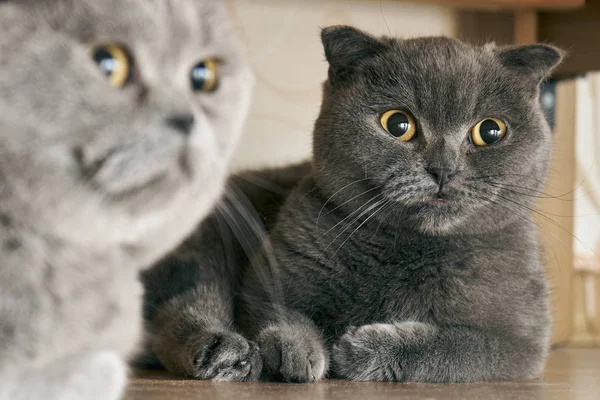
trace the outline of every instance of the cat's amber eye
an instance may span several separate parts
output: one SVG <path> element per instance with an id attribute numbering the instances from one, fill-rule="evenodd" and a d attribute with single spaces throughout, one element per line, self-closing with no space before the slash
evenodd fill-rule
<path id="1" fill-rule="evenodd" d="M 416 125 L 413 118 L 406 112 L 399 110 L 390 110 L 381 115 L 380 121 L 383 128 L 390 134 L 399 140 L 405 142 L 412 140 L 416 134 Z"/>
<path id="2" fill-rule="evenodd" d="M 94 47 L 91 52 L 92 59 L 106 75 L 111 85 L 114 87 L 120 88 L 126 85 L 131 76 L 132 68 L 132 64 L 130 56 L 124 48 L 116 44 L 103 44 Z"/>
<path id="3" fill-rule="evenodd" d="M 472 143 L 477 146 L 485 146 L 493 144 L 500 141 L 506 135 L 507 127 L 503 121 L 495 118 L 486 118 L 477 123 L 472 129 L 471 132 L 470 139 Z"/>
<path id="4" fill-rule="evenodd" d="M 217 87 L 219 79 L 218 70 L 218 63 L 212 59 L 205 59 L 193 68 L 190 75 L 192 88 L 195 91 L 210 92 L 214 91 Z"/>
<path id="5" fill-rule="evenodd" d="M 380 121 L 383 128 L 390 134 L 401 141 L 407 142 L 413 139 L 416 134 L 416 125 L 413 118 L 406 112 L 399 110 L 389 110 L 380 116 Z"/>

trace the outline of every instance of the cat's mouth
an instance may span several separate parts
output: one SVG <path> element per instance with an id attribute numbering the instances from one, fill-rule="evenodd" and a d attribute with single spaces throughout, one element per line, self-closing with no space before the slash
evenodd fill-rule
<path id="1" fill-rule="evenodd" d="M 449 203 L 449 200 L 444 198 L 441 198 L 435 197 L 425 201 L 425 204 L 432 206 L 442 206 Z"/>
<path id="2" fill-rule="evenodd" d="M 130 162 L 126 165 L 123 161 L 127 159 L 127 154 L 120 153 L 116 150 L 107 152 L 100 157 L 93 159 L 86 159 L 85 154 L 81 149 L 75 149 L 74 155 L 79 171 L 80 176 L 88 185 L 102 192 L 107 199 L 116 202 L 128 202 L 147 201 L 154 198 L 165 199 L 167 193 L 172 193 L 177 180 L 173 178 L 168 164 L 157 163 L 150 165 Z M 191 173 L 187 154 L 182 154 L 178 161 L 178 168 L 183 176 L 189 179 Z"/>
<path id="3" fill-rule="evenodd" d="M 425 199 L 423 203 L 427 206 L 436 207 L 442 207 L 447 205 L 452 202 L 452 197 L 447 191 L 439 190 L 434 194 L 430 197 Z"/>

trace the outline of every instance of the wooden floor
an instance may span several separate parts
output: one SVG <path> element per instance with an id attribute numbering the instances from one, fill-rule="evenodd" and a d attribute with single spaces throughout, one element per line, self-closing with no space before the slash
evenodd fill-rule
<path id="1" fill-rule="evenodd" d="M 313 384 L 300 385 L 295 384 L 251 383 L 219 383 L 181 380 L 161 372 L 136 372 L 126 396 L 125 400 L 179 400 L 198 399 L 217 400 L 221 399 L 248 400 L 258 399 L 273 400 L 305 400 L 400 399 L 404 400 L 417 399 L 462 399 L 559 400 L 563 399 L 600 400 L 600 349 L 576 349 L 572 348 L 552 351 L 544 376 L 538 380 L 517 382 L 441 385 L 427 385 L 334 381 L 325 381 Z"/>

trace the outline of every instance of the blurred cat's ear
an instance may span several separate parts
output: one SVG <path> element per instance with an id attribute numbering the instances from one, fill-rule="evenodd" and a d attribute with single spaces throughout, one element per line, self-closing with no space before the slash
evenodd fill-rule
<path id="1" fill-rule="evenodd" d="M 558 48 L 547 44 L 532 44 L 530 45 L 525 45 L 498 47 L 494 49 L 500 61 L 505 67 L 531 76 L 538 81 L 541 81 L 549 76 L 552 71 L 561 61 L 565 53 Z"/>
<path id="2" fill-rule="evenodd" d="M 334 26 L 322 29 L 321 37 L 325 52 L 325 55 L 330 66 L 329 71 L 329 78 L 332 83 L 341 81 L 349 77 L 360 61 L 378 54 L 386 49 L 386 44 L 382 41 L 364 32 L 352 27 L 346 26 Z"/>

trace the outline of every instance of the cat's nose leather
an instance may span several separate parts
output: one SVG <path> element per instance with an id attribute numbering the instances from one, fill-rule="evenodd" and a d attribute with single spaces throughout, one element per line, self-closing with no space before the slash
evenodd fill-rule
<path id="1" fill-rule="evenodd" d="M 190 114 L 182 114 L 180 115 L 175 115 L 169 118 L 167 118 L 166 122 L 168 126 L 187 136 L 191 133 L 194 123 L 194 116 Z"/>
<path id="2" fill-rule="evenodd" d="M 456 171 L 452 168 L 430 167 L 425 168 L 432 176 L 439 185 L 439 191 L 442 191 L 444 185 L 452 178 Z"/>

